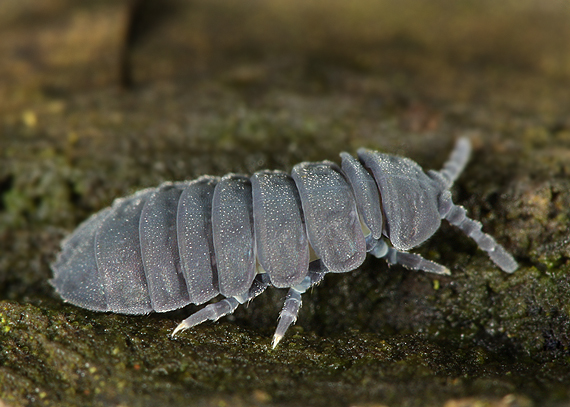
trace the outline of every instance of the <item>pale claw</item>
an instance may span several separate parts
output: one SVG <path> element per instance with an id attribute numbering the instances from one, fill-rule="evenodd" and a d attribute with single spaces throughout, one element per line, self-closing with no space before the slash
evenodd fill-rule
<path id="1" fill-rule="evenodd" d="M 275 349 L 278 344 L 281 340 L 290 326 L 295 323 L 300 308 L 302 303 L 301 297 L 301 293 L 293 288 L 290 288 L 279 317 L 279 322 L 275 332 L 272 344 L 272 348 Z"/>
<path id="2" fill-rule="evenodd" d="M 171 335 L 172 338 L 179 332 L 200 324 L 208 320 L 215 321 L 223 316 L 233 313 L 239 304 L 239 302 L 233 297 L 231 298 L 227 298 L 216 303 L 207 306 L 191 315 L 179 324 L 174 330 Z"/>

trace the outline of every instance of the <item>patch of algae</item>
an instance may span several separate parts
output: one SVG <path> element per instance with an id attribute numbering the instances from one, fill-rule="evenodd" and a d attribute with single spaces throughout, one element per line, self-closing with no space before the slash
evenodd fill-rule
<path id="1" fill-rule="evenodd" d="M 1 25 L 0 47 L 13 57 L 0 62 L 2 77 L 20 79 L 1 84 L 0 173 L 0 402 L 10 406 L 31 405 L 315 405 L 506 406 L 557 405 L 570 401 L 570 247 L 567 232 L 570 209 L 570 148 L 567 83 L 564 13 L 523 3 L 495 8 L 486 2 L 465 2 L 450 8 L 448 2 L 420 2 L 406 10 L 389 2 L 285 2 L 230 4 L 222 1 L 194 2 L 187 9 L 182 2 L 169 1 L 170 12 L 158 15 L 147 35 L 140 35 L 131 52 L 135 88 L 117 92 L 111 59 L 96 56 L 118 51 L 122 42 L 107 29 L 124 11 L 120 2 L 102 2 L 93 19 L 90 9 L 46 0 L 43 19 L 28 19 L 25 12 L 0 13 L 0 18 L 21 15 Z M 218 324 L 204 324 L 171 340 L 168 333 L 193 308 L 168 315 L 133 317 L 94 313 L 61 303 L 48 284 L 49 267 L 62 237 L 90 214 L 110 204 L 114 198 L 168 180 L 191 179 L 203 174 L 248 173 L 264 168 L 288 170 L 302 160 L 336 159 L 338 153 L 364 146 L 409 156 L 427 168 L 438 168 L 446 158 L 455 136 L 473 129 L 474 157 L 454 189 L 455 200 L 515 255 L 522 268 L 510 276 L 503 274 L 465 237 L 446 224 L 416 252 L 452 268 L 452 277 L 432 276 L 387 266 L 383 260 L 369 259 L 355 272 L 331 276 L 305 296 L 300 318 L 276 350 L 270 350 L 270 339 L 285 292 L 272 289 Z M 42 41 L 46 32 L 67 43 Z M 537 22 L 521 33 L 522 22 Z"/>
<path id="2" fill-rule="evenodd" d="M 2 366 L 0 370 L 2 397 L 6 403 L 52 405 L 89 403 L 95 405 L 130 403 L 149 405 L 160 403 L 183 406 L 189 398 L 199 405 L 219 405 L 224 402 L 234 405 L 263 405 L 270 402 L 289 404 L 308 399 L 311 405 L 345 405 L 354 400 L 382 400 L 389 405 L 401 401 L 401 392 L 413 390 L 406 399 L 410 405 L 421 405 L 422 401 L 431 400 L 428 404 L 466 394 L 483 394 L 496 397 L 525 389 L 548 399 L 556 392 L 565 393 L 560 382 L 538 387 L 533 377 L 546 371 L 553 375 L 564 370 L 563 366 L 555 363 L 546 368 L 505 343 L 501 352 L 492 352 L 487 345 L 464 346 L 425 334 L 394 335 L 382 340 L 376 335 L 353 331 L 323 338 L 297 331 L 283 346 L 274 351 L 270 347 L 269 338 L 229 323 L 205 326 L 175 341 L 166 338 L 173 325 L 169 320 L 145 317 L 130 318 L 114 315 L 93 314 L 65 306 L 60 310 L 3 302 L 0 310 L 2 325 Z"/>

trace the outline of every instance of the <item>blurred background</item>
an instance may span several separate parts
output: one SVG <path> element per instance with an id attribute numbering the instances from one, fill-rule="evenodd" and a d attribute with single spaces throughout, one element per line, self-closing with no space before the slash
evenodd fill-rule
<path id="1" fill-rule="evenodd" d="M 191 0 L 119 0 L 80 2 L 68 0 L 1 0 L 0 5 L 0 329 L 0 405 L 46 404 L 183 405 L 190 397 L 203 405 L 298 405 L 300 400 L 312 405 L 480 405 L 481 401 L 493 406 L 569 405 L 570 303 L 568 219 L 570 211 L 570 7 L 568 0 L 351 0 Z M 187 312 L 167 316 L 131 318 L 92 313 L 62 304 L 47 282 L 60 240 L 90 214 L 109 205 L 117 197 L 170 180 L 192 179 L 202 174 L 250 173 L 264 168 L 290 170 L 298 161 L 337 159 L 339 151 L 353 152 L 362 146 L 411 157 L 426 168 L 438 168 L 447 157 L 455 138 L 463 133 L 471 136 L 475 150 L 473 159 L 454 190 L 455 199 L 514 255 L 523 267 L 509 280 L 454 229 L 446 226 L 417 252 L 450 267 L 454 277 L 439 279 L 370 261 L 354 274 L 332 276 L 307 297 L 297 325 L 273 355 L 266 349 L 285 293 L 274 289 L 220 324 L 209 324 L 177 341 L 166 340 L 168 333 Z"/>
<path id="2" fill-rule="evenodd" d="M 226 85 L 263 93 L 270 89 L 293 89 L 307 93 L 339 92 L 367 86 L 356 79 L 366 76 L 375 78 L 370 90 L 386 94 L 414 92 L 413 96 L 463 101 L 479 98 L 501 98 L 496 94 L 526 84 L 518 99 L 531 90 L 539 97 L 552 90 L 544 84 L 568 78 L 570 71 L 568 36 L 568 4 L 563 0 L 482 1 L 362 0 L 350 1 L 242 1 L 238 3 L 220 0 L 191 2 L 168 0 L 159 3 L 146 0 L 98 1 L 81 5 L 66 0 L 24 1 L 5 0 L 0 7 L 2 60 L 1 71 L 3 108 L 18 107 L 35 92 L 37 97 L 52 98 L 103 88 L 139 88 L 162 82 L 182 82 L 181 86 L 206 80 L 217 80 Z M 538 76 L 544 78 L 539 91 L 532 79 Z"/>

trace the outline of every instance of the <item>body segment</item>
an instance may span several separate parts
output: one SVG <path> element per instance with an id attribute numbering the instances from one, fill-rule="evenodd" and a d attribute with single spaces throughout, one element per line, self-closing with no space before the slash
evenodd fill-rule
<path id="1" fill-rule="evenodd" d="M 359 158 L 372 172 L 380 191 L 382 198 L 382 205 L 385 216 L 385 232 L 393 246 L 399 250 L 408 250 L 419 245 L 432 236 L 439 227 L 441 222 L 441 218 L 438 211 L 438 186 L 426 175 L 418 164 L 407 158 L 401 157 L 360 149 L 358 153 Z"/>
<path id="2" fill-rule="evenodd" d="M 183 189 L 183 185 L 171 184 L 167 183 L 157 188 L 150 196 L 146 202 L 141 214 L 139 230 L 141 251 L 152 308 L 158 312 L 166 312 L 183 307 L 189 303 L 189 297 L 180 263 L 177 240 L 176 221 L 178 202 Z"/>
<path id="3" fill-rule="evenodd" d="M 306 220 L 308 239 L 315 252 L 330 272 L 345 272 L 356 269 L 363 262 L 366 252 L 365 243 L 352 190 L 338 167 L 333 163 L 325 161 L 321 163 L 301 163 L 293 168 L 292 175 L 300 192 L 303 212 Z"/>
<path id="4" fill-rule="evenodd" d="M 272 285 L 280 288 L 293 286 L 301 282 L 308 273 L 309 257 L 309 245 L 305 230 L 305 223 L 299 193 L 292 177 L 283 172 L 262 171 L 255 174 L 251 177 L 253 196 L 253 211 L 258 261 L 269 276 Z"/>
<path id="5" fill-rule="evenodd" d="M 200 179 L 190 182 L 180 195 L 177 212 L 177 239 L 180 258 L 180 263 L 189 295 L 189 302 L 196 304 L 201 304 L 218 295 L 218 280 L 212 232 L 212 202 L 215 186 L 220 179 L 213 177 L 201 177 Z"/>
<path id="6" fill-rule="evenodd" d="M 153 194 L 153 190 L 144 190 L 132 197 L 115 201 L 110 212 L 100 224 L 97 231 L 94 242 L 94 247 L 100 283 L 103 289 L 108 310 L 115 312 L 136 314 L 147 313 L 153 310 L 142 257 L 139 231 L 141 214 L 149 197 Z"/>
<path id="7" fill-rule="evenodd" d="M 231 174 L 221 178 L 215 188 L 212 203 L 212 230 L 220 293 L 226 297 L 238 295 L 248 290 L 254 279 L 256 266 L 254 236 L 252 199 L 251 184 L 247 177 Z"/>

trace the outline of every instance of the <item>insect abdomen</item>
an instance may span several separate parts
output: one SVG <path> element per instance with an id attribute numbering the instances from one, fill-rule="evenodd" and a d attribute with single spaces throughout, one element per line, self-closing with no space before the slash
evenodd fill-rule
<path id="1" fill-rule="evenodd" d="M 191 182 L 165 183 L 157 188 L 141 191 L 129 197 L 116 200 L 110 208 L 89 219 L 63 244 L 62 251 L 54 265 L 55 276 L 52 282 L 62 296 L 70 302 L 89 309 L 130 314 L 141 314 L 153 311 L 164 312 L 180 308 L 190 303 L 201 304 L 220 293 L 226 297 L 238 296 L 248 290 L 256 274 L 256 255 L 268 274 L 272 284 L 278 287 L 292 287 L 304 279 L 309 269 L 309 243 L 331 272 L 343 272 L 353 270 L 361 264 L 367 253 L 353 193 L 342 170 L 331 162 L 301 163 L 293 169 L 293 177 L 281 172 L 260 171 L 249 178 L 231 173 L 222 178 L 204 177 Z"/>

